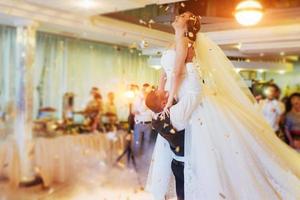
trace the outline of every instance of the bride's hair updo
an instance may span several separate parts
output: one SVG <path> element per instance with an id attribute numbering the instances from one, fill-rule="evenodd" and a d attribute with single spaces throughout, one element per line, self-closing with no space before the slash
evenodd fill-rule
<path id="1" fill-rule="evenodd" d="M 197 16 L 192 13 L 188 11 L 186 13 L 190 14 L 190 16 L 187 22 L 187 33 L 186 31 L 185 36 L 189 38 L 190 40 L 195 41 L 196 41 L 196 36 L 199 31 L 200 31 L 201 27 L 200 16 Z"/>

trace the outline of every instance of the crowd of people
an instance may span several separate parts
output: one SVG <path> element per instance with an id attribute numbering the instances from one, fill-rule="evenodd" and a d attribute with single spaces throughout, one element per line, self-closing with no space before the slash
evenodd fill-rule
<path id="1" fill-rule="evenodd" d="M 300 93 L 294 93 L 287 97 L 285 97 L 280 101 L 280 88 L 275 84 L 269 84 L 265 90 L 265 94 L 266 98 L 259 101 L 259 105 L 262 112 L 267 121 L 273 129 L 276 135 L 281 139 L 292 147 L 300 150 Z"/>
<path id="2" fill-rule="evenodd" d="M 264 97 L 258 100 L 259 108 L 266 120 L 270 125 L 274 131 L 274 132 L 281 140 L 289 145 L 294 148 L 300 150 L 300 93 L 297 92 L 293 93 L 289 96 L 284 97 L 280 100 L 281 90 L 276 84 L 272 83 L 266 86 L 264 92 Z M 152 117 L 152 111 L 145 105 L 145 101 L 146 97 L 154 88 L 148 84 L 144 84 L 140 92 L 136 96 L 133 104 L 132 111 L 134 118 L 133 131 L 134 129 L 133 140 L 133 150 L 136 155 L 140 155 L 143 151 L 145 143 L 150 143 L 151 137 L 153 138 L 154 133 L 151 125 Z M 137 86 L 137 92 L 139 89 Z"/>
<path id="3" fill-rule="evenodd" d="M 286 143 L 292 147 L 300 150 L 300 93 L 296 92 L 284 98 L 280 99 L 281 93 L 280 89 L 276 84 L 272 83 L 267 85 L 264 91 L 265 98 L 260 98 L 258 101 L 259 108 L 267 121 L 273 129 L 275 134 Z M 98 87 L 92 87 L 90 93 L 91 97 L 85 108 L 81 113 L 85 118 L 84 123 L 89 129 L 90 132 L 99 131 L 108 131 L 118 129 L 118 112 L 115 100 L 115 96 L 114 92 L 108 92 L 105 102 Z M 150 143 L 152 137 L 154 136 L 151 124 L 152 118 L 152 112 L 146 107 L 145 102 L 146 97 L 148 93 L 156 88 L 145 82 L 140 89 L 138 85 L 132 85 L 131 90 L 134 91 L 134 97 L 131 110 L 132 122 L 131 128 L 133 131 L 133 151 L 137 154 L 141 154 L 144 144 Z M 5 120 L 5 115 L 4 111 L 0 111 L 0 119 L 3 123 Z"/>
<path id="4" fill-rule="evenodd" d="M 97 87 L 93 87 L 90 92 L 91 98 L 82 112 L 84 114 L 85 118 L 84 124 L 85 124 L 89 127 L 91 132 L 97 131 L 97 130 L 101 131 L 106 130 L 112 130 L 117 128 L 118 122 L 117 124 L 118 120 L 117 108 L 115 102 L 115 95 L 112 91 L 107 94 L 107 100 L 105 103 L 99 89 Z"/>

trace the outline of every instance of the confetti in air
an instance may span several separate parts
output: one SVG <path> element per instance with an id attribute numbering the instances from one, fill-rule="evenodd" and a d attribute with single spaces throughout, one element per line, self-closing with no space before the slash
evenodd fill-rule
<path id="1" fill-rule="evenodd" d="M 168 126 L 168 124 L 164 123 L 163 128 L 169 127 Z"/>
<path id="2" fill-rule="evenodd" d="M 171 129 L 170 132 L 171 134 L 175 134 L 176 133 L 174 129 Z"/>
<path id="3" fill-rule="evenodd" d="M 224 199 L 226 199 L 226 196 L 224 194 L 220 193 L 218 194 Z"/>
<path id="4" fill-rule="evenodd" d="M 150 24 L 152 24 L 156 22 L 152 19 L 151 19 L 147 22 Z"/>
<path id="5" fill-rule="evenodd" d="M 142 24 L 147 25 L 147 24 L 144 20 L 140 19 L 139 18 L 139 23 Z"/>

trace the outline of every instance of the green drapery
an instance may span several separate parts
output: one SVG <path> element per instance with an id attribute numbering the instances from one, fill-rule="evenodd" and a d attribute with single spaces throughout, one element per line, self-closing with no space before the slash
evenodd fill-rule
<path id="1" fill-rule="evenodd" d="M 15 89 L 14 91 L 15 86 L 15 82 L 16 62 L 16 29 L 12 27 L 0 26 L 0 112 L 5 110 L 8 109 L 7 106 L 14 98 L 15 94 Z"/>
<path id="2" fill-rule="evenodd" d="M 57 113 L 61 113 L 62 105 L 62 97 L 65 92 L 71 92 L 75 93 L 75 107 L 78 111 L 83 108 L 89 97 L 90 88 L 94 86 L 99 87 L 105 101 L 106 93 L 112 91 L 116 93 L 116 99 L 120 115 L 124 120 L 127 116 L 128 108 L 124 93 L 128 84 L 135 83 L 140 85 L 144 83 L 157 84 L 159 75 L 157 71 L 149 67 L 147 63 L 148 57 L 140 55 L 137 51 L 131 52 L 126 48 L 122 48 L 118 50 L 112 45 L 105 44 L 71 38 L 38 32 L 37 37 L 37 41 L 35 81 L 36 86 L 40 85 L 42 79 L 43 102 L 43 106 L 50 106 L 59 109 Z M 37 91 L 35 94 L 35 100 L 39 100 Z M 43 77 L 43 68 L 46 69 Z"/>
<path id="3" fill-rule="evenodd" d="M 61 117 L 63 96 L 64 92 L 73 92 L 75 95 L 75 109 L 78 110 L 82 109 L 89 98 L 89 90 L 94 86 L 99 87 L 105 102 L 107 93 L 111 91 L 115 92 L 117 105 L 121 118 L 126 120 L 128 112 L 128 102 L 124 94 L 129 84 L 134 83 L 140 85 L 144 83 L 157 84 L 159 75 L 157 71 L 149 67 L 147 63 L 148 57 L 141 55 L 136 49 L 132 52 L 127 48 L 116 48 L 112 45 L 83 40 L 40 32 L 37 35 L 35 69 L 33 77 L 34 81 L 34 116 L 36 116 L 40 105 L 53 107 L 57 109 L 56 117 Z M 15 97 L 15 86 L 14 86 L 16 74 L 16 28 L 0 26 L 0 111 L 6 109 L 8 102 L 12 102 Z M 37 92 L 41 90 L 41 95 Z"/>

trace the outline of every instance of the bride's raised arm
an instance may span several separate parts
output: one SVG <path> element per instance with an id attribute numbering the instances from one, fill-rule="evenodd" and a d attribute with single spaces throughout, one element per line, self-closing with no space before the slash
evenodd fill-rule
<path id="1" fill-rule="evenodd" d="M 179 38 L 176 42 L 176 46 L 175 51 L 176 49 L 175 65 L 173 73 L 171 79 L 171 87 L 169 93 L 168 101 L 166 105 L 166 108 L 172 106 L 173 100 L 180 86 L 185 70 L 185 63 L 188 52 L 188 44 L 189 40 L 185 37 L 181 38 Z"/>
<path id="2" fill-rule="evenodd" d="M 163 70 L 162 69 L 160 77 L 159 82 L 158 90 L 163 91 L 165 88 L 166 81 L 167 79 L 166 72 Z"/>

